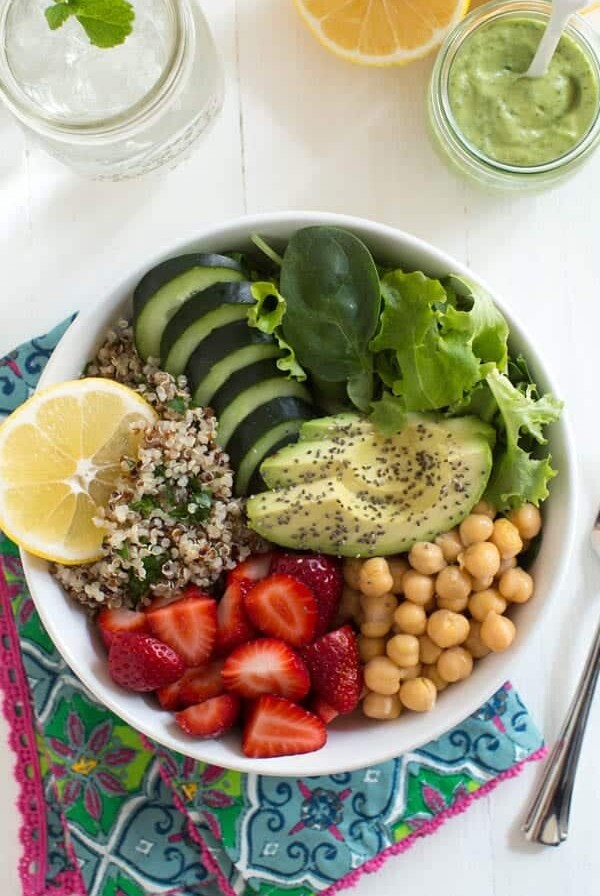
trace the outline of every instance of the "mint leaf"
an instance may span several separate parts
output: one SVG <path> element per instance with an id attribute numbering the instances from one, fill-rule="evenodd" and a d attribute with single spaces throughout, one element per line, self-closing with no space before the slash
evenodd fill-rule
<path id="1" fill-rule="evenodd" d="M 133 7 L 127 0 L 59 0 L 55 0 L 55 5 L 49 7 L 44 11 L 51 30 L 55 30 L 63 25 L 71 16 L 75 16 L 85 31 L 93 45 L 102 48 L 109 48 L 122 44 L 131 32 L 135 14 Z"/>

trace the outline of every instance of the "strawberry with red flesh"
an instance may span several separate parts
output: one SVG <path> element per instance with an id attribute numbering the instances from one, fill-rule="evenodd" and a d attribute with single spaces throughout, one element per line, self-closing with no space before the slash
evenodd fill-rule
<path id="1" fill-rule="evenodd" d="M 317 602 L 318 612 L 318 620 L 314 637 L 319 637 L 329 629 L 337 611 L 341 597 L 343 586 L 342 564 L 339 559 L 322 554 L 294 554 L 282 553 L 273 555 L 270 572 L 274 574 L 286 574 L 292 576 L 302 582 L 310 588 Z"/>
<path id="2" fill-rule="evenodd" d="M 326 726 L 341 714 L 339 712 L 322 698 L 318 696 L 314 696 L 309 703 L 308 708 L 312 712 L 323 721 Z"/>
<path id="3" fill-rule="evenodd" d="M 297 647 L 309 644 L 314 638 L 318 617 L 318 609 L 316 600 L 310 588 L 297 579 L 285 574 L 276 574 L 264 579 L 253 586 L 243 599 L 248 616 L 256 627 L 266 635 L 280 639 L 293 646 Z"/>
<path id="4" fill-rule="evenodd" d="M 117 684 L 128 690 L 139 692 L 149 692 L 168 686 L 181 677 L 185 670 L 185 665 L 182 659 L 170 646 L 148 635 L 134 632 L 123 632 L 114 634 L 111 645 L 108 662 L 110 675 Z"/>
<path id="5" fill-rule="evenodd" d="M 308 667 L 314 692 L 336 710 L 340 713 L 349 713 L 355 709 L 359 701 L 363 683 L 363 679 L 356 635 L 350 626 L 346 625 L 319 638 L 312 644 L 302 650 L 302 655 Z"/>
<path id="6" fill-rule="evenodd" d="M 245 579 L 236 580 L 232 579 L 228 585 L 218 605 L 217 612 L 217 634 L 215 652 L 221 655 L 226 655 L 238 646 L 251 640 L 257 635 L 249 619 L 244 604 L 245 595 L 255 586 L 252 581 Z"/>
<path id="7" fill-rule="evenodd" d="M 175 650 L 189 667 L 200 666 L 208 660 L 213 650 L 217 632 L 217 605 L 215 600 L 199 591 L 199 596 L 185 597 L 175 602 L 151 611 L 147 613 L 148 624 L 152 634 Z"/>
<path id="8" fill-rule="evenodd" d="M 252 706 L 244 726 L 242 748 L 245 755 L 252 758 L 266 758 L 307 753 L 321 748 L 327 740 L 326 728 L 322 721 L 312 713 L 285 698 L 268 694 L 261 696 Z"/>
<path id="9" fill-rule="evenodd" d="M 203 702 L 189 707 L 175 714 L 175 719 L 180 728 L 187 733 L 202 739 L 219 737 L 232 727 L 238 718 L 240 707 L 240 699 L 234 694 L 224 694 L 207 700 Z"/>
<path id="10" fill-rule="evenodd" d="M 196 586 L 191 584 L 178 591 L 168 593 L 155 596 L 150 603 L 143 609 L 147 613 L 165 607 L 184 598 L 195 597 L 207 597 L 206 593 Z"/>
<path id="11" fill-rule="evenodd" d="M 254 582 L 259 581 L 267 576 L 270 570 L 272 555 L 271 553 L 263 553 L 249 556 L 246 560 L 240 563 L 232 570 L 228 572 L 226 581 L 227 587 L 233 582 L 249 581 Z"/>
<path id="12" fill-rule="evenodd" d="M 266 693 L 282 696 L 291 700 L 300 701 L 307 695 L 310 687 L 310 678 L 305 664 L 289 645 L 280 640 L 265 638 L 250 642 L 235 649 L 225 661 L 222 674 L 226 689 L 246 699 L 254 699 Z"/>
<path id="13" fill-rule="evenodd" d="M 103 641 L 106 647 L 110 648 L 114 635 L 120 632 L 148 632 L 148 626 L 146 617 L 144 613 L 125 608 L 110 609 L 106 608 L 99 613 L 97 619 L 98 628 Z"/>
<path id="14" fill-rule="evenodd" d="M 203 666 L 186 669 L 182 677 L 172 684 L 158 690 L 157 695 L 159 702 L 164 709 L 173 710 L 180 710 L 220 695 L 225 691 L 221 673 L 225 660 L 217 659 Z"/>

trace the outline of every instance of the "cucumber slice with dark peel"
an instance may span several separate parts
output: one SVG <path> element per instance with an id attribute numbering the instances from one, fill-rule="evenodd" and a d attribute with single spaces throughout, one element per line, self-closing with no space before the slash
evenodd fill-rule
<path id="1" fill-rule="evenodd" d="M 160 347 L 161 367 L 175 377 L 183 374 L 190 357 L 206 337 L 214 330 L 233 320 L 246 320 L 248 309 L 255 301 L 251 291 L 251 283 L 245 282 L 219 282 L 192 295 L 173 316 L 164 330 Z M 219 313 L 228 307 L 235 307 L 238 312 L 231 317 L 225 314 L 226 319 Z"/>
<path id="2" fill-rule="evenodd" d="M 219 445 L 229 452 L 228 443 L 236 431 L 257 409 L 274 401 L 289 398 L 299 399 L 312 408 L 310 395 L 307 389 L 297 381 L 284 379 L 281 375 L 268 379 L 250 387 L 239 394 L 220 415 L 217 439 Z M 261 429 L 256 431 L 257 437 L 268 428 L 281 421 L 282 417 L 276 417 L 277 405 L 273 403 L 265 419 L 265 423 Z"/>
<path id="3" fill-rule="evenodd" d="M 285 421 L 266 431 L 263 436 L 258 439 L 247 452 L 237 467 L 237 472 L 235 480 L 235 490 L 237 495 L 254 494 L 267 489 L 259 469 L 260 465 L 264 459 L 290 444 L 297 441 L 299 428 L 305 420 L 299 418 Z"/>
<path id="4" fill-rule="evenodd" d="M 250 387 L 272 378 L 281 377 L 282 385 L 286 382 L 284 374 L 278 370 L 275 359 L 264 359 L 243 368 L 233 373 L 213 396 L 211 406 L 217 415 L 219 417 L 236 398 Z"/>
<path id="5" fill-rule="evenodd" d="M 251 345 L 276 345 L 273 337 L 253 327 L 249 327 L 245 320 L 240 320 L 222 327 L 212 332 L 192 354 L 187 364 L 185 372 L 190 388 L 193 392 L 209 374 L 213 368 L 238 350 Z"/>
<path id="6" fill-rule="evenodd" d="M 194 253 L 180 256 L 163 262 L 148 272 L 137 285 L 133 295 L 134 317 L 134 329 L 136 348 L 143 359 L 160 357 L 160 345 L 163 332 L 169 320 L 182 304 L 194 293 L 220 281 L 242 281 L 246 279 L 245 272 L 238 261 L 223 255 Z"/>
<path id="7" fill-rule="evenodd" d="M 194 403 L 200 406 L 210 405 L 214 394 L 226 381 L 232 373 L 241 368 L 246 367 L 261 360 L 269 358 L 277 358 L 281 356 L 281 351 L 275 343 L 264 343 L 262 344 L 252 344 L 244 347 L 223 358 L 221 362 L 215 364 L 209 374 L 192 391 L 192 396 Z M 186 375 L 190 378 L 191 360 L 186 369 Z M 201 353 L 202 345 L 199 350 Z"/>

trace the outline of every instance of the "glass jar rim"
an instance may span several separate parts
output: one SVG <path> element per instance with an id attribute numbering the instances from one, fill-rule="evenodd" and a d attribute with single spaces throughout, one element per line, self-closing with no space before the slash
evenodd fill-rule
<path id="1" fill-rule="evenodd" d="M 42 109 L 32 101 L 20 87 L 12 72 L 6 56 L 5 42 L 3 38 L 7 18 L 12 5 L 20 0 L 7 0 L 0 16 L 0 95 L 18 119 L 39 133 L 90 138 L 125 136 L 130 129 L 134 129 L 152 117 L 171 93 L 179 81 L 186 54 L 186 45 L 190 23 L 187 7 L 187 0 L 163 0 L 173 18 L 174 26 L 173 46 L 160 77 L 142 97 L 130 106 L 116 114 L 88 121 L 72 122 L 54 115 L 44 115 Z M 2 70 L 6 69 L 8 78 Z"/>
<path id="2" fill-rule="evenodd" d="M 539 165 L 521 166 L 500 162 L 487 155 L 464 136 L 454 117 L 448 93 L 449 74 L 456 55 L 463 44 L 479 28 L 493 21 L 522 17 L 524 13 L 543 21 L 548 21 L 553 4 L 544 0 L 494 0 L 475 9 L 448 35 L 439 52 L 432 75 L 432 91 L 436 91 L 436 110 L 440 113 L 445 137 L 451 139 L 454 149 L 468 158 L 470 162 L 498 175 L 531 176 L 551 174 L 573 164 L 588 152 L 600 135 L 600 58 L 593 44 L 597 38 L 595 33 L 582 17 L 576 14 L 571 17 L 565 31 L 577 44 L 592 66 L 599 88 L 599 100 L 594 118 L 587 130 L 571 149 L 554 159 Z"/>

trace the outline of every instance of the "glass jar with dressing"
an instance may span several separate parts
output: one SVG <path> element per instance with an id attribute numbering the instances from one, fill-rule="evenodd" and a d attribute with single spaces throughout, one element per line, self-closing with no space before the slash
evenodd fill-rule
<path id="1" fill-rule="evenodd" d="M 433 70 L 428 99 L 429 124 L 436 144 L 453 167 L 487 187 L 505 190 L 540 190 L 566 177 L 587 159 L 600 141 L 600 66 L 597 35 L 579 14 L 572 17 L 562 37 L 547 73 L 541 78 L 525 77 L 550 16 L 551 3 L 534 0 L 512 0 L 508 2 L 492 2 L 476 9 L 457 26 L 442 45 Z"/>

